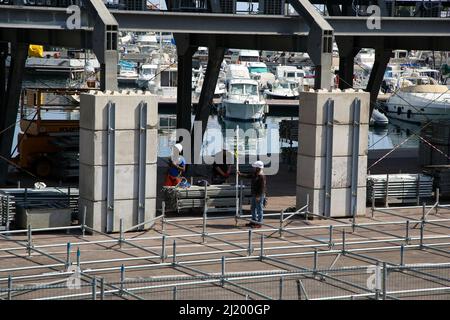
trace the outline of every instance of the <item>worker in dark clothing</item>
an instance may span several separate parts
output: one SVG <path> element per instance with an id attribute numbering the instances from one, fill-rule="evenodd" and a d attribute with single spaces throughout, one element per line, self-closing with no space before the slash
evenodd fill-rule
<path id="1" fill-rule="evenodd" d="M 219 158 L 219 161 L 215 161 L 213 164 L 212 169 L 212 184 L 222 184 L 226 182 L 230 175 L 232 167 L 227 162 L 227 151 L 224 149 L 221 153 L 223 154 L 218 156 L 222 156 L 222 159 Z"/>
<path id="2" fill-rule="evenodd" d="M 262 161 L 255 161 L 252 165 L 255 169 L 254 173 L 249 174 L 245 174 L 238 172 L 239 176 L 246 178 L 251 178 L 251 192 L 252 196 L 251 205 L 251 209 L 252 221 L 248 224 L 246 226 L 254 228 L 261 228 L 261 224 L 263 223 L 263 210 L 265 201 L 266 191 L 266 178 L 263 172 L 264 165 Z"/>

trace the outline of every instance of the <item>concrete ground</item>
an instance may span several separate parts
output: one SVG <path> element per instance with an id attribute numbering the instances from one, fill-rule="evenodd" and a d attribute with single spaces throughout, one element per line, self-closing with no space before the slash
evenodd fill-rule
<path id="1" fill-rule="evenodd" d="M 15 299 L 29 299 L 84 294 L 83 298 L 91 298 L 91 277 L 104 278 L 107 283 L 105 290 L 115 291 L 115 295 L 107 294 L 105 299 L 171 299 L 176 295 L 177 299 L 245 299 L 279 298 L 280 290 L 283 299 L 346 297 L 366 294 L 370 293 L 371 274 L 377 261 L 392 264 L 387 281 L 388 298 L 435 299 L 450 299 L 450 266 L 426 266 L 404 269 L 398 266 L 401 261 L 401 245 L 404 246 L 403 264 L 444 264 L 450 261 L 449 241 L 450 213 L 449 209 L 440 209 L 437 215 L 433 209 L 428 216 L 423 233 L 423 246 L 420 250 L 420 227 L 416 222 L 422 217 L 421 210 L 413 209 L 394 210 L 392 215 L 376 212 L 373 218 L 369 209 L 367 216 L 356 219 L 354 232 L 350 220 L 307 220 L 296 216 L 283 224 L 285 230 L 279 235 L 279 217 L 266 217 L 264 228 L 252 230 L 250 252 L 249 247 L 249 230 L 244 219 L 239 219 L 237 225 L 232 215 L 218 218 L 218 214 L 211 214 L 206 226 L 207 235 L 203 243 L 201 235 L 203 228 L 201 219 L 185 220 L 176 215 L 166 217 L 164 230 L 160 219 L 151 230 L 126 233 L 121 246 L 118 241 L 119 234 L 107 235 L 98 234 L 81 236 L 79 230 L 69 233 L 36 233 L 31 237 L 35 248 L 29 257 L 26 250 L 26 235 L 13 235 L 0 241 L 0 297 L 5 297 L 8 275 L 12 275 L 14 286 L 24 286 L 61 283 L 57 286 L 40 290 L 25 288 L 12 294 Z M 67 289 L 67 276 L 60 273 L 66 269 L 67 251 L 67 242 L 71 243 L 70 261 L 77 262 L 76 249 L 80 249 L 81 269 L 84 273 L 81 289 Z M 247 272 L 252 277 L 238 278 L 231 276 L 222 288 L 219 277 L 222 271 L 221 257 L 225 257 L 225 274 Z M 127 291 L 122 295 L 117 294 L 121 279 L 120 267 L 125 266 L 126 289 L 134 288 L 132 292 Z M 162 261 L 162 234 L 166 237 L 166 259 Z M 176 265 L 173 264 L 173 244 L 176 240 Z M 405 240 L 407 220 L 411 220 L 408 230 L 410 241 Z M 316 272 L 311 271 L 314 267 L 314 251 L 317 249 Z M 261 237 L 264 237 L 264 254 L 261 260 Z M 330 226 L 333 226 L 332 239 L 330 247 Z M 280 272 L 286 273 L 280 285 Z M 345 248 L 343 248 L 343 230 L 345 230 Z M 32 275 L 42 275 L 38 278 L 26 278 Z M 417 289 L 429 291 L 416 294 Z M 256 277 L 262 273 L 270 273 L 263 277 Z M 137 289 L 150 286 L 154 288 Z M 202 283 L 190 283 L 195 280 Z"/>

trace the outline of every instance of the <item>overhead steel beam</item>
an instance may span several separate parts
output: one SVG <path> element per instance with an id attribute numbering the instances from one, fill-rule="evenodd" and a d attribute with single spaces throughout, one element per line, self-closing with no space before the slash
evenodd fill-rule
<path id="1" fill-rule="evenodd" d="M 417 37 L 424 36 L 450 36 L 450 18 L 429 18 L 407 17 L 380 17 L 381 29 L 371 29 L 367 28 L 367 17 L 358 17 L 330 16 L 332 17 L 324 17 L 334 29 L 335 36 L 365 36 L 369 37 L 376 36 L 394 37 L 401 36 L 413 36 Z"/>
<path id="2" fill-rule="evenodd" d="M 79 30 L 75 31 L 69 30 L 36 29 L 18 28 L 17 29 L 11 28 L 2 28 L 0 23 L 0 40 L 8 42 L 13 42 L 19 39 L 27 43 L 46 45 L 58 47 L 79 48 L 92 49 L 93 45 L 91 30 Z"/>
<path id="3" fill-rule="evenodd" d="M 309 28 L 302 18 L 297 16 L 289 17 L 270 15 L 239 15 L 208 13 L 155 12 L 149 11 L 145 12 L 133 11 L 126 11 L 110 10 L 120 25 L 120 30 L 145 31 L 152 30 L 156 31 L 180 33 L 188 33 L 231 34 L 238 35 L 247 34 L 270 35 L 307 35 L 309 32 Z"/>
<path id="4" fill-rule="evenodd" d="M 59 30 L 68 29 L 67 22 L 68 19 L 71 15 L 71 13 L 67 13 L 66 8 L 57 8 L 24 6 L 8 5 L 0 5 L 0 28 L 19 28 L 44 29 Z M 80 30 L 92 30 L 92 25 L 90 25 L 91 21 L 88 16 L 88 11 L 81 9 Z"/>
<path id="5" fill-rule="evenodd" d="M 194 45 L 208 47 L 211 45 L 215 45 L 226 48 L 265 50 L 289 51 L 296 52 L 306 52 L 307 48 L 307 36 L 270 35 L 241 35 L 237 37 L 231 34 L 227 35 L 196 34 L 195 34 L 191 34 L 190 37 L 191 44 L 196 44 Z"/>
<path id="6" fill-rule="evenodd" d="M 180 33 L 254 35 L 287 35 L 308 36 L 310 28 L 304 18 L 297 16 L 255 15 L 240 15 L 205 13 L 191 13 L 152 11 L 129 11 L 109 10 L 122 31 L 158 31 Z M 425 36 L 441 36 L 450 37 L 449 18 L 395 17 L 381 17 L 381 29 L 367 29 L 367 17 L 343 16 L 328 16 L 322 18 L 332 27 L 335 36 L 366 36 L 373 37 L 380 36 L 389 37 L 412 36 L 418 37 Z M 12 6 L 0 5 L 0 29 L 59 30 L 66 30 L 66 21 L 69 16 L 64 9 L 58 8 Z M 77 32 L 81 31 L 89 32 L 93 30 L 93 21 L 86 12 L 82 9 L 81 20 L 81 28 L 70 32 Z M 412 28 L 411 25 L 420 25 L 420 28 Z"/>

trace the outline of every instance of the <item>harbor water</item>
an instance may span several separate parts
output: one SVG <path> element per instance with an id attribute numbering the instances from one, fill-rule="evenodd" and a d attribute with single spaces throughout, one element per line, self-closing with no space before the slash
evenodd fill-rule
<path id="1" fill-rule="evenodd" d="M 283 149 L 296 148 L 298 142 L 280 139 L 279 131 L 280 121 L 285 120 L 297 119 L 295 117 L 285 116 L 268 116 L 261 122 L 245 122 L 226 120 L 217 115 L 210 115 L 207 128 L 202 147 L 202 155 L 213 155 L 221 151 L 223 144 L 229 150 L 234 150 L 234 137 L 232 133 L 237 127 L 247 133 L 240 143 L 246 154 L 253 155 L 282 153 Z M 386 149 L 391 149 L 398 145 L 402 148 L 418 148 L 419 140 L 415 135 L 421 128 L 416 125 L 391 121 L 386 127 L 370 127 L 368 141 L 369 150 Z M 171 146 L 176 142 L 176 114 L 159 114 L 158 157 L 166 157 L 170 155 Z M 23 88 L 61 88 L 66 86 L 66 78 L 44 77 L 29 76 L 24 80 Z M 53 112 L 46 115 L 58 119 L 75 119 L 78 115 L 73 113 Z M 17 153 L 17 135 L 20 129 L 17 123 L 13 145 L 14 157 Z"/>

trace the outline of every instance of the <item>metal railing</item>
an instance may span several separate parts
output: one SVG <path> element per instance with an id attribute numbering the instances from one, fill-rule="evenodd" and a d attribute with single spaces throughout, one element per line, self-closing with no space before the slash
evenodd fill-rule
<path id="1" fill-rule="evenodd" d="M 391 266 L 386 264 L 330 269 L 321 269 L 269 272 L 227 273 L 223 268 L 221 273 L 204 273 L 200 275 L 188 276 L 144 278 L 138 279 L 125 279 L 125 268 L 122 268 L 119 281 L 109 281 L 96 277 L 86 278 L 82 275 L 81 283 L 74 285 L 71 277 L 60 280 L 56 283 L 29 285 L 16 284 L 10 277 L 7 287 L 0 286 L 0 299 L 9 300 L 31 299 L 36 300 L 65 300 L 69 299 L 84 300 L 113 300 L 117 299 L 150 300 L 216 299 L 221 300 L 316 300 L 375 299 L 379 300 L 418 299 L 450 299 L 450 264 L 424 264 L 401 266 Z"/>

